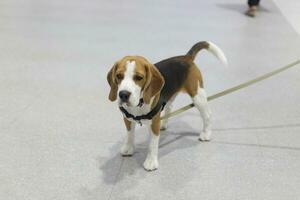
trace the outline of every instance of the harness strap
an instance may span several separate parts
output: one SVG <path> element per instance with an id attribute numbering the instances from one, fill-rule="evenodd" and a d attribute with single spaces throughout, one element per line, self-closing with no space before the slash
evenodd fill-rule
<path id="1" fill-rule="evenodd" d="M 126 118 L 130 118 L 140 123 L 141 120 L 150 120 L 159 112 L 163 110 L 165 105 L 166 105 L 166 102 L 162 96 L 161 96 L 158 102 L 154 108 L 148 113 L 144 115 L 136 116 L 133 115 L 127 111 L 124 107 L 120 106 L 119 108 L 121 111 L 126 117 Z"/>

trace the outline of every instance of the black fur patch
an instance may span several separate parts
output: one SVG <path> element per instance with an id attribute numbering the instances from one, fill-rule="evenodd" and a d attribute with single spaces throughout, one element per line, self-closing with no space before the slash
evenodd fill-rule
<path id="1" fill-rule="evenodd" d="M 189 62 L 187 61 L 185 56 L 179 56 L 170 58 L 167 59 L 159 62 L 155 64 L 155 65 L 165 79 L 165 84 L 161 92 L 161 96 L 167 101 L 181 88 L 184 82 L 187 77 L 190 66 Z"/>

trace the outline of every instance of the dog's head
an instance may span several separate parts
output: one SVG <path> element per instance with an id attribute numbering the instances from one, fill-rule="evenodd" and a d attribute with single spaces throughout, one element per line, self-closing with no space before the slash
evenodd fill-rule
<path id="1" fill-rule="evenodd" d="M 111 88 L 109 95 L 109 100 L 114 101 L 118 99 L 119 106 L 125 104 L 128 106 L 138 106 L 138 105 L 142 97 L 146 104 L 149 104 L 152 97 L 159 93 L 162 88 L 164 84 L 164 80 L 162 76 L 155 66 L 149 62 L 144 58 L 140 56 L 127 56 L 116 62 L 107 75 L 107 79 L 109 84 Z"/>

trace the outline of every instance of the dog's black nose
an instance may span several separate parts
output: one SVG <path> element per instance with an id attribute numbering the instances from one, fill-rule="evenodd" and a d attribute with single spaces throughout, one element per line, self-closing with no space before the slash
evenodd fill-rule
<path id="1" fill-rule="evenodd" d="M 119 96 L 121 100 L 121 101 L 126 102 L 127 102 L 129 98 L 131 93 L 125 90 L 123 90 L 119 92 Z"/>

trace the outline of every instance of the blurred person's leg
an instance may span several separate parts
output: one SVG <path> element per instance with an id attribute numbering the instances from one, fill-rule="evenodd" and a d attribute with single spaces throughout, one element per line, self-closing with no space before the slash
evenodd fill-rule
<path id="1" fill-rule="evenodd" d="M 256 13 L 257 7 L 259 4 L 260 0 L 248 0 L 249 9 L 248 10 L 246 13 L 246 15 L 251 16 L 249 17 L 254 17 Z"/>

